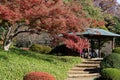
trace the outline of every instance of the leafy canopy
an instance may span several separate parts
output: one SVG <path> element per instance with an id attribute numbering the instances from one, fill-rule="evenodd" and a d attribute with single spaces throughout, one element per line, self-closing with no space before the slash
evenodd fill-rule
<path id="1" fill-rule="evenodd" d="M 74 1 L 74 2 L 70 4 L 66 4 L 61 0 L 11 0 L 7 1 L 5 0 L 1 0 L 0 3 L 0 19 L 2 20 L 1 23 L 3 24 L 4 20 L 5 21 L 10 24 L 8 25 L 17 26 L 14 24 L 17 24 L 21 22 L 24 22 L 25 26 L 26 26 L 30 27 L 26 30 L 32 30 L 33 32 L 37 32 L 44 31 L 55 34 L 60 33 L 71 31 L 81 31 L 83 27 L 88 26 L 89 22 L 89 19 L 82 17 L 83 15 L 84 17 L 84 13 L 80 4 L 76 4 L 78 3 Z M 5 26 L 7 25 L 5 24 L 4 24 Z"/>

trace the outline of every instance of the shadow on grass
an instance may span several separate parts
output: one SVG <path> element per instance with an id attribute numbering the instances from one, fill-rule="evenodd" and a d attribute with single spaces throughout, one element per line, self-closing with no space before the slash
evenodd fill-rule
<path id="1" fill-rule="evenodd" d="M 68 59 L 61 57 L 59 57 L 51 55 L 48 54 L 47 55 L 44 55 L 46 54 L 42 55 L 38 53 L 33 52 L 24 50 L 17 48 L 12 48 L 11 47 L 10 52 L 12 52 L 18 55 L 21 55 L 29 57 L 34 58 L 38 60 L 42 59 L 43 60 L 54 64 L 55 63 L 57 62 L 54 60 L 65 62 L 69 61 L 68 60 Z M 46 56 L 48 55 L 49 56 Z"/>
<path id="2" fill-rule="evenodd" d="M 110 79 L 105 79 L 101 77 L 93 79 L 96 80 L 112 80 Z"/>
<path id="3" fill-rule="evenodd" d="M 4 55 L 0 55 L 0 59 L 7 60 L 9 60 L 7 59 L 9 58 Z"/>

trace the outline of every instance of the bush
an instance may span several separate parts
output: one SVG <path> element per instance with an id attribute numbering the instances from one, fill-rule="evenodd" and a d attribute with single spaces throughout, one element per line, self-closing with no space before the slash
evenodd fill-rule
<path id="1" fill-rule="evenodd" d="M 31 43 L 30 41 L 17 40 L 15 43 L 16 43 L 15 46 L 19 48 L 22 47 L 26 47 L 26 48 L 30 47 Z"/>
<path id="2" fill-rule="evenodd" d="M 47 46 L 45 46 L 37 44 L 33 44 L 30 48 L 31 51 L 33 51 L 41 53 L 49 53 L 51 51 L 51 47 Z"/>
<path id="3" fill-rule="evenodd" d="M 55 80 L 55 78 L 51 75 L 47 73 L 43 72 L 31 72 L 27 74 L 26 74 L 23 79 L 24 80 Z"/>
<path id="4" fill-rule="evenodd" d="M 118 48 L 113 49 L 114 54 L 115 53 L 119 53 L 120 55 L 120 47 L 116 47 Z"/>
<path id="5" fill-rule="evenodd" d="M 101 65 L 101 68 L 116 68 L 120 69 L 120 63 L 119 65 L 120 61 L 120 54 L 114 53 L 113 53 L 109 55 L 104 58 L 100 65 Z"/>
<path id="6" fill-rule="evenodd" d="M 49 53 L 53 55 L 64 56 L 77 56 L 81 55 L 77 52 L 70 49 L 65 46 L 67 45 L 61 44 L 63 45 L 59 45 L 52 49 L 53 50 Z"/>
<path id="7" fill-rule="evenodd" d="M 102 59 L 103 58 L 106 56 L 105 53 L 102 52 L 101 55 Z"/>
<path id="8" fill-rule="evenodd" d="M 103 69 L 100 74 L 101 74 L 102 78 L 102 80 L 120 80 L 120 71 L 118 69 L 112 68 L 105 68 L 107 69 Z"/>
<path id="9" fill-rule="evenodd" d="M 43 53 L 48 53 L 53 49 L 51 47 L 47 46 L 43 46 Z"/>

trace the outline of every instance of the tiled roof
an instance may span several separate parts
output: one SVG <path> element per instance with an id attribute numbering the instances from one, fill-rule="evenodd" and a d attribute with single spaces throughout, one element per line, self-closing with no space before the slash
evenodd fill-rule
<path id="1" fill-rule="evenodd" d="M 81 33 L 82 32 L 79 32 L 75 33 L 79 36 L 80 35 L 96 35 L 107 36 L 116 37 L 120 37 L 120 35 L 115 33 L 110 32 L 102 29 L 92 28 L 88 28 L 86 31 Z"/>

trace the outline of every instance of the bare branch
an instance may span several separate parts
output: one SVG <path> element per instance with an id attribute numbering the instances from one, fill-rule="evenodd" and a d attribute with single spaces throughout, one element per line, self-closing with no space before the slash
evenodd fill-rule
<path id="1" fill-rule="evenodd" d="M 13 37 L 16 37 L 18 34 L 23 33 L 34 33 L 39 35 L 40 33 L 41 32 L 37 32 L 33 30 L 22 30 L 24 31 L 20 31 L 13 35 Z"/>
<path id="2" fill-rule="evenodd" d="M 16 33 L 19 29 L 19 28 L 23 26 L 27 26 L 24 22 L 22 23 L 18 23 L 16 29 L 15 28 L 14 33 Z"/>

